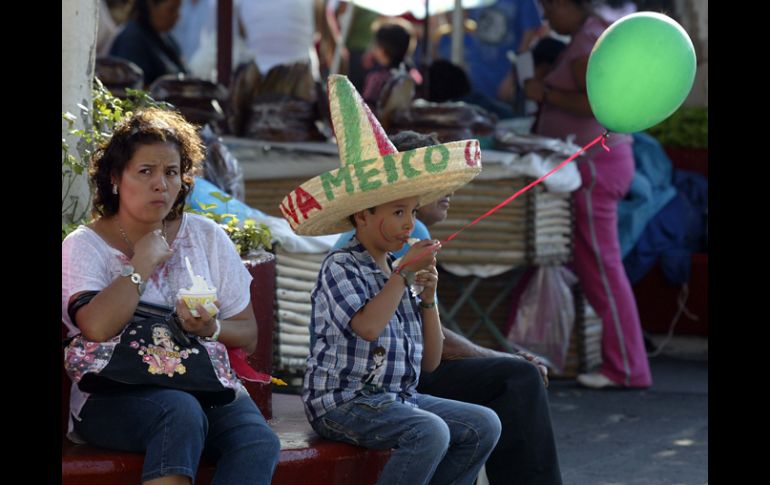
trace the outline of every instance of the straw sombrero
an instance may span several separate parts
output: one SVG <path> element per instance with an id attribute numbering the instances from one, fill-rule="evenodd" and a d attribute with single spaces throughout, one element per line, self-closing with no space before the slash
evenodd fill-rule
<path id="1" fill-rule="evenodd" d="M 418 196 L 421 206 L 454 191 L 474 178 L 482 169 L 479 142 L 475 140 L 463 140 L 400 152 L 393 146 L 379 123 L 346 76 L 332 75 L 328 80 L 331 118 L 339 149 L 341 168 L 324 173 L 309 180 L 288 194 L 280 204 L 280 210 L 295 232 L 300 235 L 322 235 L 339 233 L 352 229 L 349 216 L 359 211 L 402 198 Z"/>

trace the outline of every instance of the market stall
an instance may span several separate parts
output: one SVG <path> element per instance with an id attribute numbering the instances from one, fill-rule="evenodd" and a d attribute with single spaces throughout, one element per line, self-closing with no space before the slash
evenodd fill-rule
<path id="1" fill-rule="evenodd" d="M 580 178 L 576 168 L 572 162 L 489 217 L 464 231 L 446 245 L 438 255 L 442 283 L 439 287 L 439 302 L 442 320 L 448 327 L 490 347 L 513 351 L 516 347 L 505 335 L 513 290 L 524 270 L 536 266 L 565 264 L 571 259 L 572 215 L 570 192 L 579 186 Z M 442 240 L 551 169 L 578 149 L 573 145 L 557 140 L 507 134 L 498 136 L 502 150 L 483 150 L 483 172 L 472 182 L 453 195 L 448 219 L 431 227 L 432 236 Z M 239 161 L 244 174 L 247 204 L 272 216 L 281 217 L 279 205 L 284 196 L 307 178 L 339 166 L 336 144 L 317 142 L 270 142 L 224 136 L 225 145 Z M 325 253 L 295 253 L 288 251 L 279 244 L 277 248 L 277 303 L 275 364 L 278 369 L 300 372 L 304 368 L 309 342 L 310 296 L 318 269 Z M 572 346 L 573 361 L 576 354 L 576 341 Z"/>

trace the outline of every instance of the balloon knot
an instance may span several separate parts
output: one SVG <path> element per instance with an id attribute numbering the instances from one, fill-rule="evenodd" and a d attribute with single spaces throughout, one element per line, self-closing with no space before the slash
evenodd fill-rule
<path id="1" fill-rule="evenodd" d="M 605 142 L 610 135 L 609 131 L 605 130 L 605 131 L 602 135 L 601 143 L 604 150 L 608 152 L 610 151 L 610 150 L 605 143 Z"/>

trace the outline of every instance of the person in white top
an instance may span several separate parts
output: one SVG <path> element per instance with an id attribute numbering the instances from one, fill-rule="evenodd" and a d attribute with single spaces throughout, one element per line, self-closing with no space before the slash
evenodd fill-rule
<path id="1" fill-rule="evenodd" d="M 319 79 L 318 59 L 314 45 L 315 27 L 314 0 L 284 0 L 279 2 L 271 0 L 253 0 L 240 3 L 239 7 L 241 20 L 245 31 L 247 48 L 254 54 L 256 63 L 263 76 L 274 66 L 300 62 L 309 63 L 314 79 Z"/>
<path id="2" fill-rule="evenodd" d="M 228 236 L 212 220 L 183 212 L 185 200 L 203 157 L 203 146 L 195 128 L 174 112 L 147 108 L 119 125 L 110 139 L 93 154 L 89 173 L 94 190 L 93 221 L 76 229 L 62 243 L 62 318 L 71 336 L 81 333 L 84 339 L 101 343 L 118 335 L 130 320 L 140 299 L 144 302 L 174 306 L 182 327 L 190 334 L 217 339 L 227 346 L 254 351 L 258 335 L 249 290 L 251 278 Z M 242 385 L 235 400 L 221 407 L 203 407 L 192 395 L 181 390 L 138 386 L 125 390 L 87 394 L 72 385 L 68 438 L 100 447 L 146 453 L 141 480 L 156 483 L 189 483 L 194 479 L 203 450 L 217 458 L 216 483 L 269 483 L 278 460 L 279 441 Z M 190 283 L 184 260 L 189 258 L 196 272 L 218 289 L 218 313 L 215 318 L 199 306 L 196 318 L 175 294 Z M 85 291 L 100 292 L 70 319 L 67 305 Z"/>
<path id="3" fill-rule="evenodd" d="M 179 18 L 170 33 L 180 46 L 182 57 L 192 77 L 217 82 L 217 39 L 218 17 L 217 0 L 182 0 Z M 234 68 L 242 63 L 252 61 L 254 56 L 247 48 L 245 42 L 245 36 L 239 14 L 241 0 L 233 0 L 232 27 L 232 64 Z"/>
<path id="4" fill-rule="evenodd" d="M 111 46 L 112 42 L 118 31 L 118 26 L 112 16 L 106 0 L 101 0 L 98 9 L 97 45 L 96 49 L 97 55 L 102 56 L 107 55 Z"/>

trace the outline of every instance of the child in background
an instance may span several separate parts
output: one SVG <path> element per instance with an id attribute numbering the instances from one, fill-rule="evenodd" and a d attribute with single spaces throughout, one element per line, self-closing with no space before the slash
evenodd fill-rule
<path id="1" fill-rule="evenodd" d="M 422 82 L 422 78 L 416 68 L 414 68 L 410 59 L 416 45 L 411 24 L 399 18 L 392 18 L 375 25 L 375 36 L 372 54 L 378 66 L 366 75 L 362 95 L 364 100 L 370 108 L 375 109 L 381 92 L 386 83 L 393 75 L 392 71 L 401 69 L 408 72 L 418 86 Z"/>

